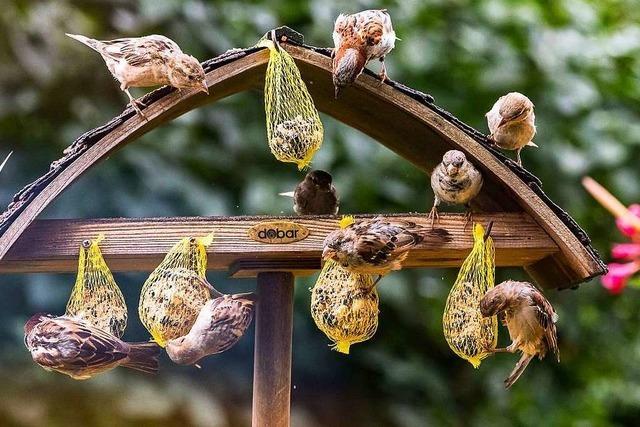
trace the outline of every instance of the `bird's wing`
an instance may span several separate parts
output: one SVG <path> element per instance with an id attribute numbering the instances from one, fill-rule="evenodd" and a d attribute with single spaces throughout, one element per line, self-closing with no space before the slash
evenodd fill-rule
<path id="1" fill-rule="evenodd" d="M 549 350 L 555 354 L 559 359 L 559 352 L 557 340 L 557 332 L 556 328 L 557 314 L 550 303 L 542 293 L 531 285 L 532 290 L 531 297 L 533 304 L 537 310 L 536 313 L 538 321 L 545 331 L 545 338 Z"/>
<path id="2" fill-rule="evenodd" d="M 162 63 L 167 57 L 181 52 L 179 46 L 174 42 L 166 37 L 158 35 L 137 38 L 125 38 L 108 41 L 102 41 L 103 45 L 101 53 L 115 60 L 119 61 L 124 59 L 129 65 L 137 67 L 144 66 L 154 63 Z"/>
<path id="3" fill-rule="evenodd" d="M 352 225 L 356 240 L 355 247 L 358 251 L 358 255 L 371 264 L 378 265 L 400 256 L 422 241 L 424 237 L 416 232 L 417 224 L 407 221 L 389 221 L 379 218 L 373 220 L 356 223 Z"/>
<path id="4" fill-rule="evenodd" d="M 213 317 L 210 331 L 217 331 L 216 352 L 224 352 L 233 346 L 243 335 L 252 320 L 254 303 L 239 295 L 231 295 L 224 298 L 213 310 Z"/>
<path id="5" fill-rule="evenodd" d="M 340 14 L 336 20 L 334 26 L 333 34 L 332 35 L 334 43 L 334 47 L 337 48 L 341 45 L 345 36 L 349 36 L 353 30 L 352 24 L 350 25 L 349 15 Z"/>

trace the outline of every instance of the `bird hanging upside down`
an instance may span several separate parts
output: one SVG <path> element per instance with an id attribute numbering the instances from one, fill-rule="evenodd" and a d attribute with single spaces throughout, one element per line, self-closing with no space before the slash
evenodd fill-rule
<path id="1" fill-rule="evenodd" d="M 507 326 L 512 343 L 508 347 L 488 350 L 492 352 L 513 352 L 520 351 L 522 355 L 511 374 L 505 381 L 505 387 L 509 389 L 518 379 L 535 356 L 542 360 L 548 351 L 554 353 L 559 363 L 559 351 L 557 341 L 556 324 L 558 317 L 554 309 L 544 295 L 530 283 L 508 280 L 496 286 L 487 292 L 480 302 L 480 313 L 485 317 L 504 314 L 504 322 Z"/>
<path id="2" fill-rule="evenodd" d="M 366 64 L 373 59 L 379 59 L 382 64 L 380 77 L 383 82 L 387 79 L 386 69 L 384 63 L 385 56 L 394 48 L 396 36 L 392 26 L 390 15 L 386 10 L 368 10 L 350 15 L 340 14 L 335 22 L 333 34 L 334 47 L 333 58 L 333 80 L 335 88 L 335 96 L 338 97 L 340 89 L 353 83 L 362 72 Z"/>
<path id="3" fill-rule="evenodd" d="M 124 38 L 107 41 L 100 41 L 80 35 L 66 34 L 70 37 L 86 45 L 99 53 L 103 58 L 110 72 L 121 84 L 120 89 L 126 93 L 133 108 L 142 116 L 146 118 L 138 106 L 141 102 L 133 98 L 129 91 L 129 87 L 146 87 L 162 85 L 169 85 L 179 89 L 196 88 L 208 94 L 208 89 L 203 68 L 197 59 L 184 53 L 174 41 L 162 35 L 152 35 L 135 38 Z"/>
<path id="4" fill-rule="evenodd" d="M 380 216 L 372 219 L 365 219 L 357 221 L 345 228 L 335 230 L 326 237 L 322 256 L 323 260 L 332 259 L 348 270 L 356 273 L 367 274 L 376 274 L 381 277 L 392 271 L 401 269 L 403 261 L 407 258 L 410 250 L 423 241 L 435 244 L 451 241 L 447 231 L 442 229 L 431 229 L 412 222 L 399 219 L 386 219 Z"/>
<path id="5" fill-rule="evenodd" d="M 151 342 L 131 343 L 125 342 L 105 331 L 88 325 L 81 321 L 66 316 L 56 317 L 45 314 L 36 314 L 27 321 L 24 328 L 25 333 L 24 342 L 34 361 L 46 370 L 59 372 L 78 380 L 88 379 L 98 374 L 112 369 L 121 366 L 147 373 L 157 374 L 160 348 L 157 344 Z"/>
<path id="6" fill-rule="evenodd" d="M 280 195 L 293 197 L 294 203 L 294 211 L 299 215 L 334 215 L 338 213 L 339 205 L 339 200 L 337 194 L 336 189 L 332 183 L 332 177 L 329 173 L 322 170 L 313 170 L 306 175 L 303 181 L 298 184 L 293 192 L 289 193 L 280 193 Z"/>
<path id="7" fill-rule="evenodd" d="M 492 108 L 486 115 L 488 126 L 490 133 L 489 140 L 495 144 L 500 148 L 508 150 L 515 150 L 518 165 L 522 166 L 521 156 L 520 152 L 526 146 L 538 147 L 532 140 L 536 134 L 534 104 L 523 94 L 516 92 L 512 92 L 499 98 Z"/>
<path id="8" fill-rule="evenodd" d="M 176 363 L 186 365 L 193 365 L 206 356 L 223 352 L 235 345 L 244 334 L 252 321 L 256 295 L 251 293 L 229 295 L 220 293 L 204 278 L 198 277 L 201 283 L 209 289 L 213 298 L 208 301 L 201 309 L 195 322 L 188 334 L 182 337 L 168 341 L 166 349 L 168 356 Z"/>
<path id="9" fill-rule="evenodd" d="M 444 154 L 442 161 L 433 171 L 431 177 L 431 184 L 434 194 L 434 203 L 431 211 L 429 215 L 432 221 L 432 227 L 435 220 L 438 219 L 438 206 L 443 202 L 450 204 L 464 205 L 467 210 L 467 222 L 471 221 L 470 201 L 477 196 L 481 189 L 483 184 L 483 179 L 481 174 L 461 151 L 451 150 Z"/>

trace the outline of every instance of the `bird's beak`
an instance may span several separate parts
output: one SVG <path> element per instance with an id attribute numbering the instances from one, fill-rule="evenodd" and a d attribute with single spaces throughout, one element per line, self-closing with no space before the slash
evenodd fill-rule
<path id="1" fill-rule="evenodd" d="M 459 168 L 453 165 L 448 165 L 446 168 L 447 173 L 449 176 L 453 176 L 457 174 L 459 170 Z"/>
<path id="2" fill-rule="evenodd" d="M 201 88 L 200 88 L 202 92 L 207 93 L 205 94 L 209 95 L 209 90 L 205 79 L 204 81 L 203 79 L 202 83 Z"/>
<path id="3" fill-rule="evenodd" d="M 499 128 L 503 126 L 510 121 L 506 118 L 502 118 L 498 126 L 498 128 Z"/>
<path id="4" fill-rule="evenodd" d="M 335 254 L 335 251 L 332 249 L 328 247 L 323 248 L 322 259 L 323 260 L 325 261 L 333 258 Z"/>

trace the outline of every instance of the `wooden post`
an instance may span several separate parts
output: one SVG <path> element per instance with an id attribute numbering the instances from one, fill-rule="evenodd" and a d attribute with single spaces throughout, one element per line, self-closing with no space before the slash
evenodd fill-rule
<path id="1" fill-rule="evenodd" d="M 258 302 L 256 312 L 256 329 L 255 338 L 252 427 L 290 427 L 291 364 L 293 299 L 294 277 L 292 273 L 286 272 L 258 272 L 257 281 Z"/>

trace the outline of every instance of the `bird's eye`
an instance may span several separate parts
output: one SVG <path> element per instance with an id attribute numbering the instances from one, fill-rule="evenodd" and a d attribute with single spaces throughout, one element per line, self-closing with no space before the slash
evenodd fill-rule
<path id="1" fill-rule="evenodd" d="M 195 78 L 193 75 L 189 75 L 188 78 L 188 79 L 192 81 L 196 79 Z"/>

